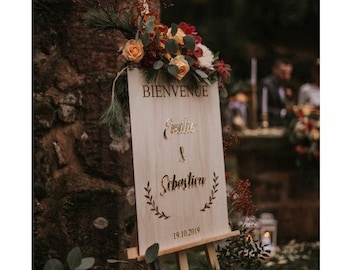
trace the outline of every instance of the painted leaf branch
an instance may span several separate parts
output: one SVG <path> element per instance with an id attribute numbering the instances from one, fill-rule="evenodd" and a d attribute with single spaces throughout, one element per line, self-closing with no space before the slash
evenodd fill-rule
<path id="1" fill-rule="evenodd" d="M 162 218 L 167 219 L 171 217 L 167 215 L 162 211 L 160 211 L 158 206 L 153 198 L 153 196 L 151 194 L 150 182 L 148 180 L 147 187 L 144 187 L 144 188 L 147 193 L 148 194 L 144 195 L 147 200 L 147 205 L 148 203 L 151 207 L 151 211 L 155 211 L 155 215 L 159 217 L 157 218 Z"/>
<path id="2" fill-rule="evenodd" d="M 217 186 L 219 185 L 218 181 L 217 183 L 218 177 L 214 171 L 214 173 L 213 184 L 210 196 L 209 197 L 209 201 L 205 203 L 203 208 L 199 211 L 205 211 L 205 210 L 210 208 L 213 203 L 213 200 L 216 199 L 215 195 L 218 191 Z"/>

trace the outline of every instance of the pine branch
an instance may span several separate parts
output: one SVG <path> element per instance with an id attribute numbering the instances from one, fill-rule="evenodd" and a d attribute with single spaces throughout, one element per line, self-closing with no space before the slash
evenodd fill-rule
<path id="1" fill-rule="evenodd" d="M 116 99 L 114 99 L 106 110 L 101 116 L 99 120 L 99 124 L 102 125 L 106 125 L 109 129 L 111 133 L 119 137 L 123 136 L 125 134 L 125 130 L 126 118 L 125 118 L 121 103 Z"/>
<path id="2" fill-rule="evenodd" d="M 136 31 L 135 26 L 131 24 L 132 20 L 132 15 L 131 11 L 129 12 L 125 11 L 120 13 L 114 10 L 114 8 L 110 8 L 98 7 L 100 8 L 89 10 L 84 14 L 83 18 L 87 27 L 93 30 L 98 31 L 115 30 L 119 31 L 129 39 L 133 37 Z"/>
<path id="3" fill-rule="evenodd" d="M 127 122 L 126 118 L 128 113 L 127 114 L 128 108 L 128 99 L 127 92 L 128 94 L 127 83 L 127 75 L 126 71 L 127 67 L 126 66 L 118 72 L 115 77 L 112 84 L 112 91 L 111 102 L 109 106 L 106 110 L 101 116 L 99 120 L 99 125 L 106 125 L 109 129 L 112 134 L 118 137 L 124 136 L 125 132 L 125 126 Z"/>

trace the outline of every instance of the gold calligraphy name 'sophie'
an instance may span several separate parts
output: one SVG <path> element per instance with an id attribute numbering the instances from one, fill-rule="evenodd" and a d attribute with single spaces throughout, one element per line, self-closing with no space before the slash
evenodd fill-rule
<path id="1" fill-rule="evenodd" d="M 148 98 L 153 97 L 151 98 L 166 97 L 208 97 L 208 92 L 207 85 L 202 84 L 195 88 L 190 87 L 187 85 L 172 84 L 168 85 L 156 85 L 151 84 L 147 85 L 143 85 L 142 88 L 143 92 L 142 92 L 144 98 Z"/>
<path id="2" fill-rule="evenodd" d="M 196 129 L 197 125 L 193 123 L 192 123 L 186 116 L 185 119 L 179 123 L 174 123 L 173 119 L 170 118 L 166 120 L 165 127 L 163 133 L 165 139 L 168 139 L 170 135 L 175 133 L 178 134 L 187 134 L 194 133 Z"/>
<path id="3" fill-rule="evenodd" d="M 180 189 L 184 190 L 192 188 L 203 187 L 207 179 L 203 176 L 199 177 L 197 177 L 190 172 L 189 172 L 188 176 L 183 178 L 177 179 L 175 173 L 172 178 L 168 175 L 165 175 L 162 177 L 161 184 L 163 190 L 160 193 L 161 196 L 163 196 L 169 191 L 174 191 Z"/>

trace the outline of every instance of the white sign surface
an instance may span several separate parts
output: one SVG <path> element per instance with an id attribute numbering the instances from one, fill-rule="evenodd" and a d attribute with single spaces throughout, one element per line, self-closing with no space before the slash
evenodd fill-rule
<path id="1" fill-rule="evenodd" d="M 133 158 L 138 230 L 138 239 L 139 255 L 143 256 L 147 248 L 153 244 L 158 242 L 161 251 L 171 249 L 218 236 L 229 232 L 224 163 L 219 98 L 217 83 L 210 86 L 202 84 L 198 89 L 190 90 L 187 86 L 180 83 L 167 85 L 162 83 L 146 84 L 142 72 L 137 69 L 128 70 L 128 80 Z"/>

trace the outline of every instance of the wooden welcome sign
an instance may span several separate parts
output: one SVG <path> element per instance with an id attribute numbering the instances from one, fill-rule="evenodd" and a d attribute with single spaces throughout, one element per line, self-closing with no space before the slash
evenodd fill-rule
<path id="1" fill-rule="evenodd" d="M 162 83 L 146 84 L 142 71 L 131 68 L 128 72 L 128 80 L 131 127 L 134 173 L 138 230 L 138 254 L 143 257 L 148 247 L 155 243 L 159 244 L 159 254 L 167 254 L 183 249 L 223 239 L 229 233 L 227 204 L 222 136 L 220 114 L 219 95 L 217 83 L 209 86 L 202 83 L 199 88 L 192 90 L 182 83 L 166 85 Z"/>

